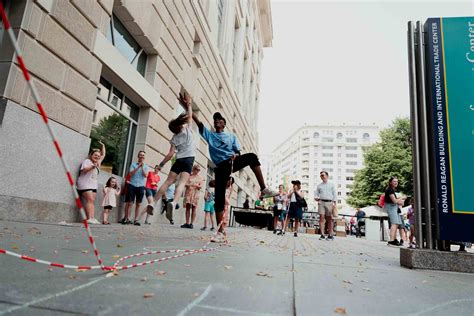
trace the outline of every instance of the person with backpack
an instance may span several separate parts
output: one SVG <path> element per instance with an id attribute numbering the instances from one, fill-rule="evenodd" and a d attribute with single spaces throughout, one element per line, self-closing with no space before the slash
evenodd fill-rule
<path id="1" fill-rule="evenodd" d="M 390 239 L 387 245 L 396 246 L 400 246 L 400 242 L 396 239 L 396 235 L 397 231 L 402 224 L 401 219 L 398 212 L 399 207 L 403 206 L 404 202 L 404 198 L 398 198 L 395 191 L 398 185 L 398 178 L 393 176 L 389 178 L 388 186 L 385 191 L 384 202 L 384 208 L 388 215 L 391 224 L 390 231 Z M 401 236 L 402 240 L 405 237 Z"/>
<path id="2" fill-rule="evenodd" d="M 365 219 L 366 213 L 362 210 L 359 208 L 356 209 L 356 214 L 355 214 L 357 221 L 357 226 L 356 237 L 361 237 L 361 228 L 364 227 L 365 227 Z"/>

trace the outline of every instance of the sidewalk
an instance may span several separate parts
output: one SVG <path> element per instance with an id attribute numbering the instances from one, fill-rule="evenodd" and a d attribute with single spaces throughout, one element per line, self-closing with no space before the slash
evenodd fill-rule
<path id="1" fill-rule="evenodd" d="M 9 311 L 19 315 L 39 314 L 44 315 L 84 314 L 105 315 L 271 315 L 337 315 L 345 311 L 347 315 L 471 315 L 474 308 L 474 275 L 444 272 L 408 270 L 399 266 L 399 249 L 388 247 L 385 243 L 353 238 L 337 238 L 333 242 L 317 240 L 319 236 L 302 234 L 295 238 L 290 233 L 281 238 L 267 231 L 248 228 L 230 228 L 230 246 L 221 247 L 214 252 L 200 253 L 147 266 L 121 271 L 116 277 L 105 277 L 106 273 L 97 270 L 81 272 L 50 267 L 0 254 L 0 315 Z M 97 265 L 83 229 L 78 223 L 71 226 L 0 221 L 0 248 L 46 260 L 69 264 Z M 91 226 L 104 262 L 110 265 L 121 256 L 146 251 L 164 249 L 202 248 L 211 233 L 181 228 L 177 225 L 125 226 L 116 224 L 109 226 Z M 158 256 L 132 258 L 128 263 L 153 259 Z"/>

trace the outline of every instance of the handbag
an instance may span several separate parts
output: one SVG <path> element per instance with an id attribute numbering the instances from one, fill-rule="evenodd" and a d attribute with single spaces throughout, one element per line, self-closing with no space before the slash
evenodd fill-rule
<path id="1" fill-rule="evenodd" d="M 301 197 L 295 192 L 294 192 L 296 200 L 297 205 L 300 207 L 304 208 L 308 207 L 306 200 L 302 197 Z"/>
<path id="2" fill-rule="evenodd" d="M 338 209 L 336 205 L 333 205 L 332 212 L 332 216 L 333 218 L 337 218 L 338 216 Z"/>

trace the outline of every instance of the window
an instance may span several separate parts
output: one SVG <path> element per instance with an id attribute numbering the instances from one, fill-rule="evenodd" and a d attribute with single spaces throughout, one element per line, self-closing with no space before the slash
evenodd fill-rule
<path id="1" fill-rule="evenodd" d="M 346 181 L 353 181 L 354 179 L 355 178 L 351 176 L 347 176 L 346 179 Z"/>
<path id="2" fill-rule="evenodd" d="M 325 137 L 321 140 L 324 142 L 332 142 L 335 140 L 333 138 Z"/>
<path id="3" fill-rule="evenodd" d="M 339 132 L 340 133 L 337 133 L 336 137 L 337 139 L 341 139 L 343 136 L 343 134 Z"/>
<path id="4" fill-rule="evenodd" d="M 333 146 L 322 146 L 323 151 L 324 149 L 328 150 L 332 150 L 333 148 Z"/>
<path id="5" fill-rule="evenodd" d="M 333 161 L 327 161 L 329 160 L 325 161 L 323 159 L 322 164 L 331 165 L 333 164 Z"/>
<path id="6" fill-rule="evenodd" d="M 325 157 L 333 157 L 333 154 L 331 153 L 323 153 L 322 156 Z"/>
<path id="7" fill-rule="evenodd" d="M 147 59 L 147 55 L 124 26 L 115 15 L 112 15 L 109 26 L 107 37 L 109 40 L 127 60 L 143 77 L 145 75 Z"/>
<path id="8" fill-rule="evenodd" d="M 346 138 L 346 142 L 349 143 L 357 143 L 357 138 Z"/>
<path id="9" fill-rule="evenodd" d="M 370 139 L 370 135 L 368 133 L 364 133 L 362 138 L 363 138 L 364 141 L 369 141 Z"/>
<path id="10" fill-rule="evenodd" d="M 337 192 L 337 196 L 341 196 L 342 195 L 341 192 Z"/>
<path id="11" fill-rule="evenodd" d="M 349 158 L 357 158 L 357 154 L 352 154 L 348 153 L 347 155 L 346 153 L 346 157 Z"/>
<path id="12" fill-rule="evenodd" d="M 357 150 L 358 147 L 356 146 L 346 146 L 346 150 Z"/>
<path id="13" fill-rule="evenodd" d="M 357 169 L 346 169 L 346 173 L 353 173 L 357 171 Z"/>
<path id="14" fill-rule="evenodd" d="M 101 78 L 98 87 L 97 99 L 93 118 L 91 134 L 91 148 L 100 148 L 98 142 L 101 138 L 106 147 L 106 156 L 101 167 L 104 171 L 120 176 L 124 176 L 127 172 L 128 168 L 131 163 L 137 129 L 139 113 L 139 108 L 119 91 L 103 78 Z"/>
<path id="15" fill-rule="evenodd" d="M 317 132 L 314 132 L 313 134 L 313 138 L 319 138 L 320 136 L 321 135 Z"/>
<path id="16" fill-rule="evenodd" d="M 341 200 L 337 200 L 337 204 L 341 204 Z"/>
<path id="17" fill-rule="evenodd" d="M 346 165 L 357 165 L 357 162 L 355 161 L 346 161 Z"/>

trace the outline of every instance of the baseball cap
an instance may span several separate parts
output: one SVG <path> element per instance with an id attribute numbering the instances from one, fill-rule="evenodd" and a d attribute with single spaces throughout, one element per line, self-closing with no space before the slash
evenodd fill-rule
<path id="1" fill-rule="evenodd" d="M 301 185 L 301 182 L 298 180 L 294 180 L 290 182 L 294 185 Z"/>

